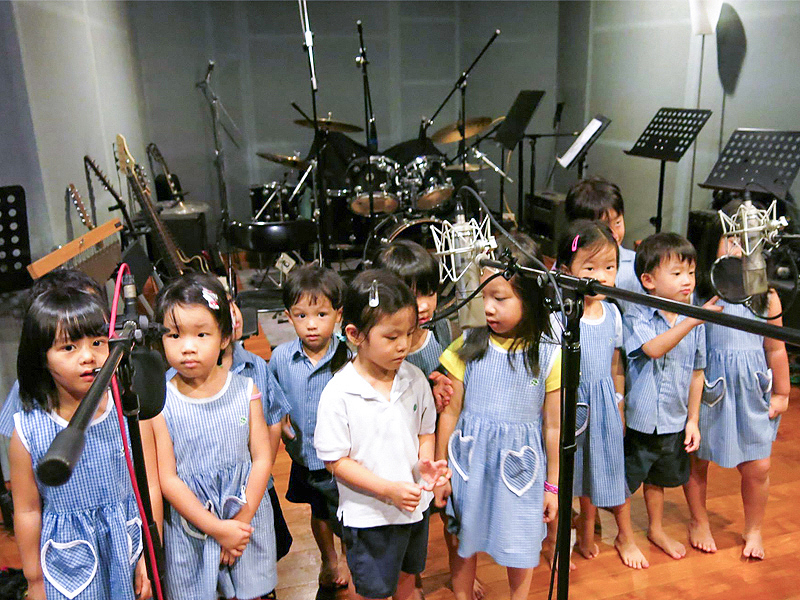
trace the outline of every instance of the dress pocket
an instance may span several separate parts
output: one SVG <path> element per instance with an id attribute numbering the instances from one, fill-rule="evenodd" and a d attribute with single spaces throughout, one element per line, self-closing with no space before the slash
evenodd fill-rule
<path id="1" fill-rule="evenodd" d="M 70 599 L 74 598 L 87 588 L 96 575 L 97 571 L 97 555 L 94 547 L 87 540 L 76 540 L 63 543 L 47 540 L 42 548 L 40 557 L 43 575 L 52 586 L 62 594 Z"/>
<path id="2" fill-rule="evenodd" d="M 474 436 L 463 436 L 461 430 L 455 430 L 451 436 L 448 443 L 448 452 L 450 461 L 453 467 L 465 482 L 469 480 L 469 474 L 470 464 L 474 447 Z"/>
<path id="3" fill-rule="evenodd" d="M 193 525 L 175 510 L 173 509 L 175 514 L 179 516 L 184 532 L 191 537 L 201 540 L 205 540 L 208 536 Z M 209 499 L 204 506 L 210 512 L 214 513 L 213 504 Z"/>
<path id="4" fill-rule="evenodd" d="M 772 392 L 773 374 L 772 369 L 767 369 L 767 371 L 756 371 L 755 374 L 760 391 L 761 391 L 766 403 L 769 404 L 770 397 Z"/>
<path id="5" fill-rule="evenodd" d="M 576 430 L 575 435 L 578 436 L 585 432 L 589 425 L 590 413 L 590 405 L 586 402 L 576 402 Z"/>
<path id="6" fill-rule="evenodd" d="M 237 495 L 233 495 L 223 498 L 221 510 L 221 519 L 233 519 L 243 506 L 247 503 L 245 486 L 241 486 L 238 497 Z"/>
<path id="7" fill-rule="evenodd" d="M 704 383 L 702 393 L 702 403 L 710 407 L 712 407 L 719 403 L 725 395 L 726 385 L 723 377 L 720 377 L 711 382 L 704 378 Z"/>
<path id="8" fill-rule="evenodd" d="M 142 528 L 142 522 L 139 517 L 135 517 L 126 522 L 126 531 L 128 539 L 129 559 L 131 565 L 135 564 L 138 559 L 143 547 Z"/>
<path id="9" fill-rule="evenodd" d="M 537 478 L 540 467 L 540 460 L 535 450 L 529 446 L 523 446 L 520 451 L 503 450 L 500 468 L 502 480 L 508 489 L 516 495 L 520 497 L 529 490 Z"/>

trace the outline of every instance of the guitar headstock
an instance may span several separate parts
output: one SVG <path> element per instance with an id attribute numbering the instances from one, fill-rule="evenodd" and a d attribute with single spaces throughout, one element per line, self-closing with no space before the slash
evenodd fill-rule
<path id="1" fill-rule="evenodd" d="M 136 162 L 131 154 L 124 136 L 121 134 L 117 134 L 116 139 L 117 152 L 119 163 L 119 168 L 123 175 L 130 177 L 135 177 L 135 170 Z"/>
<path id="2" fill-rule="evenodd" d="M 91 230 L 95 228 L 95 226 L 83 203 L 77 188 L 71 183 L 67 187 L 67 192 L 73 204 L 76 208 L 80 216 L 82 224 L 87 227 L 87 229 Z"/>

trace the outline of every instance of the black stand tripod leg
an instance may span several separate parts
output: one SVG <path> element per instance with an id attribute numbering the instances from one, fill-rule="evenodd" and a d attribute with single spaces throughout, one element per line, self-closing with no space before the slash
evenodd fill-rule
<path id="1" fill-rule="evenodd" d="M 657 206 L 657 212 L 656 216 L 650 219 L 651 224 L 655 226 L 655 232 L 658 233 L 661 231 L 662 224 L 663 204 L 663 200 L 665 180 L 665 173 L 666 161 L 662 159 L 660 166 L 660 173 Z"/>

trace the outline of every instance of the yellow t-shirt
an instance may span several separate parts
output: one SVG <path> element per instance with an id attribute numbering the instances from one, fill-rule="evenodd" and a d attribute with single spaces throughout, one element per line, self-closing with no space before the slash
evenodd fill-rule
<path id="1" fill-rule="evenodd" d="M 457 353 L 464 343 L 464 336 L 462 335 L 449 346 L 443 353 L 439 361 L 445 368 L 451 376 L 460 381 L 463 381 L 467 364 L 459 357 Z M 561 350 L 559 347 L 555 352 L 551 365 L 550 370 L 547 374 L 545 384 L 545 391 L 550 392 L 561 388 Z M 510 338 L 500 338 L 490 335 L 490 343 L 501 349 L 508 351 L 513 343 L 514 340 Z"/>

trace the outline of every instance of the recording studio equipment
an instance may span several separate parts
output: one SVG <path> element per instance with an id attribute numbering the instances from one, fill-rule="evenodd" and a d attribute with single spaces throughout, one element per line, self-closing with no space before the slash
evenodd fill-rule
<path id="1" fill-rule="evenodd" d="M 27 216 L 25 191 L 20 185 L 0 187 L 0 292 L 8 292 L 26 288 L 30 285 L 30 269 L 31 255 Z"/>
<path id="2" fill-rule="evenodd" d="M 598 114 L 590 120 L 567 151 L 562 156 L 557 158 L 557 162 L 565 169 L 569 169 L 572 165 L 577 164 L 578 174 L 579 179 L 582 179 L 586 156 L 588 151 L 595 142 L 610 125 L 611 120 L 602 115 Z"/>
<path id="3" fill-rule="evenodd" d="M 513 150 L 522 139 L 534 112 L 545 93 L 541 90 L 520 90 L 505 119 L 496 132 L 495 139 L 509 151 Z"/>

